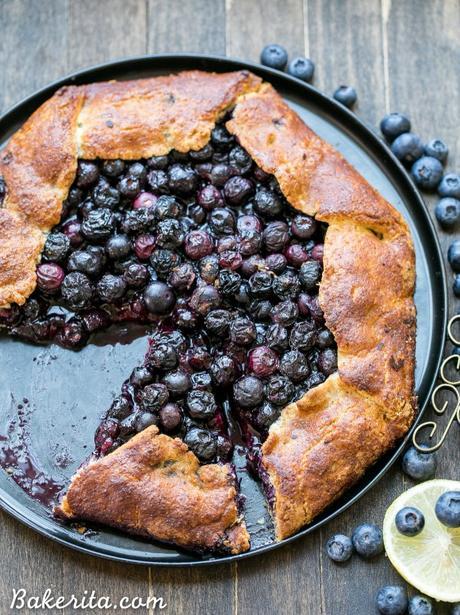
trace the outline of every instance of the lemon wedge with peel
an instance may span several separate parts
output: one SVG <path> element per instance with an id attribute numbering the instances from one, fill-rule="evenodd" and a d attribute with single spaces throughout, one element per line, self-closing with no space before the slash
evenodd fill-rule
<path id="1" fill-rule="evenodd" d="M 383 525 L 383 534 L 386 553 L 394 567 L 405 580 L 421 592 L 439 601 L 452 602 L 460 602 L 460 528 L 451 529 L 445 526 L 438 520 L 435 514 L 436 501 L 445 491 L 460 491 L 460 481 L 436 479 L 419 484 L 402 494 L 391 504 L 386 513 Z M 397 529 L 395 523 L 396 513 L 406 506 L 417 507 L 425 516 L 425 526 L 421 533 L 412 537 L 402 535 Z"/>

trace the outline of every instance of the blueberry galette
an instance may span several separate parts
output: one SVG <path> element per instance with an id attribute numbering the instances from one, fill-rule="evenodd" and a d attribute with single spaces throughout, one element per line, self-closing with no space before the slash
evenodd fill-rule
<path id="1" fill-rule="evenodd" d="M 273 516 L 277 540 L 289 536 L 309 522 L 348 487 L 408 430 L 414 415 L 414 254 L 408 228 L 401 216 L 334 149 L 314 134 L 269 85 L 248 72 L 216 74 L 195 71 L 150 79 L 62 88 L 33 114 L 0 155 L 0 321 L 11 336 L 75 349 L 91 342 L 93 333 L 123 320 L 141 323 L 150 330 L 147 352 L 127 378 L 96 432 L 94 453 L 75 476 L 55 513 L 64 518 L 89 520 L 191 549 L 237 553 L 250 548 L 232 457 L 234 443 L 230 424 L 238 424 L 250 468 L 262 482 Z"/>

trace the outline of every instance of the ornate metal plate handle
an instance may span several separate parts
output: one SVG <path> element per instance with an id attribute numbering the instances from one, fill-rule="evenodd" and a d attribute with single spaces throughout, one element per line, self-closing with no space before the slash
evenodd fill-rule
<path id="1" fill-rule="evenodd" d="M 438 424 L 434 421 L 427 421 L 418 426 L 414 432 L 412 440 L 414 445 L 419 451 L 427 453 L 436 451 L 440 448 L 446 439 L 449 431 L 452 425 L 456 420 L 460 427 L 460 392 L 458 388 L 460 384 L 460 355 L 455 354 L 451 354 L 442 363 L 439 376 L 442 382 L 434 390 L 431 397 L 431 404 L 434 410 L 439 415 L 443 415 L 449 408 L 451 412 L 450 417 L 444 431 L 435 444 L 429 446 L 417 442 L 417 438 L 422 430 L 429 428 L 430 432 L 428 436 L 430 443 L 433 438 L 438 432 Z M 456 322 L 460 321 L 460 315 L 455 315 L 449 322 L 447 330 L 448 336 L 453 345 L 460 346 L 460 341 L 455 335 L 453 331 L 453 327 Z M 452 362 L 455 361 L 455 368 L 458 378 L 456 379 L 450 379 L 445 373 L 447 364 Z M 440 407 L 437 400 L 440 391 L 444 391 L 450 393 L 449 397 Z M 452 405 L 449 403 L 453 401 Z"/>

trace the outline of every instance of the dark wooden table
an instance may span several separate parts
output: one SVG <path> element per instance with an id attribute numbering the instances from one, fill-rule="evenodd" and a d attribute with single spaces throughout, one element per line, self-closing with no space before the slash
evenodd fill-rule
<path id="1" fill-rule="evenodd" d="M 257 61 L 262 45 L 275 41 L 285 45 L 291 54 L 306 54 L 316 62 L 315 86 L 330 94 L 342 82 L 356 86 L 360 98 L 356 111 L 371 127 L 377 127 L 380 118 L 391 109 L 408 113 L 421 138 L 442 137 L 450 147 L 449 168 L 460 167 L 460 0 L 265 0 L 0 0 L 0 108 L 4 110 L 41 86 L 76 69 L 120 57 L 163 52 L 197 52 L 219 54 Z M 9 613 L 13 588 L 25 588 L 30 595 L 42 595 L 45 589 L 67 596 L 93 590 L 116 601 L 120 596 L 162 596 L 168 605 L 164 612 L 178 614 L 248 614 L 367 615 L 374 612 L 374 594 L 382 584 L 401 581 L 384 556 L 368 564 L 355 557 L 345 568 L 330 564 L 323 551 L 324 540 L 335 531 L 349 533 L 356 524 L 367 520 L 381 524 L 387 505 L 411 483 L 396 467 L 360 502 L 319 532 L 273 553 L 231 565 L 220 565 L 213 568 L 172 570 L 127 566 L 81 555 L 61 547 L 30 531 L 5 514 L 0 512 L 0 614 Z M 455 428 L 439 455 L 439 477 L 460 478 L 460 431 Z M 454 235 L 441 234 L 441 241 L 445 250 Z M 452 311 L 457 308 L 450 293 Z M 126 613 L 146 612 L 132 609 Z"/>

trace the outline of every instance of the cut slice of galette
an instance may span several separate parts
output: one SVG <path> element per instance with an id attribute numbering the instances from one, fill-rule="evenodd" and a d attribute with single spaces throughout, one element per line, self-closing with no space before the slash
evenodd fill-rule
<path id="1" fill-rule="evenodd" d="M 414 253 L 408 227 L 400 215 L 330 146 L 312 132 L 269 85 L 247 71 L 217 74 L 195 71 L 137 81 L 101 83 L 61 89 L 31 116 L 1 153 L 0 266 L 0 320 L 10 334 L 38 343 L 54 342 L 75 349 L 91 341 L 92 333 L 120 321 L 142 322 L 152 330 L 145 362 L 134 370 L 97 430 L 95 456 L 76 474 L 57 512 L 68 519 L 85 519 L 196 550 L 240 552 L 250 548 L 232 460 L 231 421 L 238 421 L 248 452 L 248 463 L 263 483 L 272 510 L 277 540 L 292 535 L 338 497 L 407 431 L 414 417 L 415 283 Z"/>

